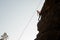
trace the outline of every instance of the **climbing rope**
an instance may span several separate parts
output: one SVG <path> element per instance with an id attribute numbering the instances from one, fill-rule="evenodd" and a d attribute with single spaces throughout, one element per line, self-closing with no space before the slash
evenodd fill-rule
<path id="1" fill-rule="evenodd" d="M 37 9 L 38 9 L 40 2 L 39 3 L 36 9 L 34 10 L 33 14 L 25 27 L 21 33 L 21 34 L 18 39 L 19 40 L 21 40 L 22 36 L 23 36 L 24 32 L 27 28 L 28 26 L 35 14 L 34 13 L 36 10 Z"/>

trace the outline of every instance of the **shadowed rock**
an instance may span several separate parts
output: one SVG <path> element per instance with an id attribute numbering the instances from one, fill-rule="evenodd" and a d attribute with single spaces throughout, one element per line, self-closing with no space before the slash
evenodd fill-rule
<path id="1" fill-rule="evenodd" d="M 39 33 L 38 34 L 36 39 L 34 40 L 60 40 L 60 0 L 45 0 L 45 2 L 40 13 L 39 12 L 39 16 L 41 16 L 41 20 L 39 21 L 37 25 Z"/>

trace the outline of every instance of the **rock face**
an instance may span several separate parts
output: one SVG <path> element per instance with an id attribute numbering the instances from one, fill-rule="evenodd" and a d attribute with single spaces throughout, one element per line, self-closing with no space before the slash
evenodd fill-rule
<path id="1" fill-rule="evenodd" d="M 34 40 L 60 40 L 60 0 L 45 0 L 45 2 L 40 13 L 39 12 L 39 16 L 41 16 L 41 21 L 40 19 L 37 25 L 39 33 L 37 34 L 37 38 Z"/>

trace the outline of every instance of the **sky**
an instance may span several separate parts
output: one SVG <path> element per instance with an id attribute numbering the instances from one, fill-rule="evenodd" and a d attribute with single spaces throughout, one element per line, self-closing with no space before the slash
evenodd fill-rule
<path id="1" fill-rule="evenodd" d="M 44 0 L 0 0 L 0 37 L 5 31 L 8 35 L 8 40 L 34 40 L 35 39 L 38 32 L 37 30 L 38 16 L 36 10 L 41 10 L 42 6 L 43 6 Z"/>

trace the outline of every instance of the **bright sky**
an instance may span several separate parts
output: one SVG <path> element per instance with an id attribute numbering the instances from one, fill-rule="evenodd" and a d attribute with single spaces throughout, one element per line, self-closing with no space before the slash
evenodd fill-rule
<path id="1" fill-rule="evenodd" d="M 43 4 L 44 0 L 0 0 L 0 37 L 5 32 L 8 34 L 9 37 L 8 40 L 34 40 L 36 38 L 36 35 L 37 35 L 38 31 L 37 31 L 37 22 L 38 22 L 38 16 L 37 16 L 36 10 L 40 10 Z M 20 39 L 21 34 L 23 31 L 24 30 L 24 32 L 22 36 Z M 28 24 L 28 27 L 25 26 Z M 26 30 L 23 29 L 26 27 Z M 32 20 L 29 22 L 30 19 Z M 33 18 L 31 19 L 31 17 Z M 28 22 L 29 22 L 29 25 Z M 34 16 L 33 15 L 34 15 Z M 33 16 L 33 17 L 32 16 Z"/>

